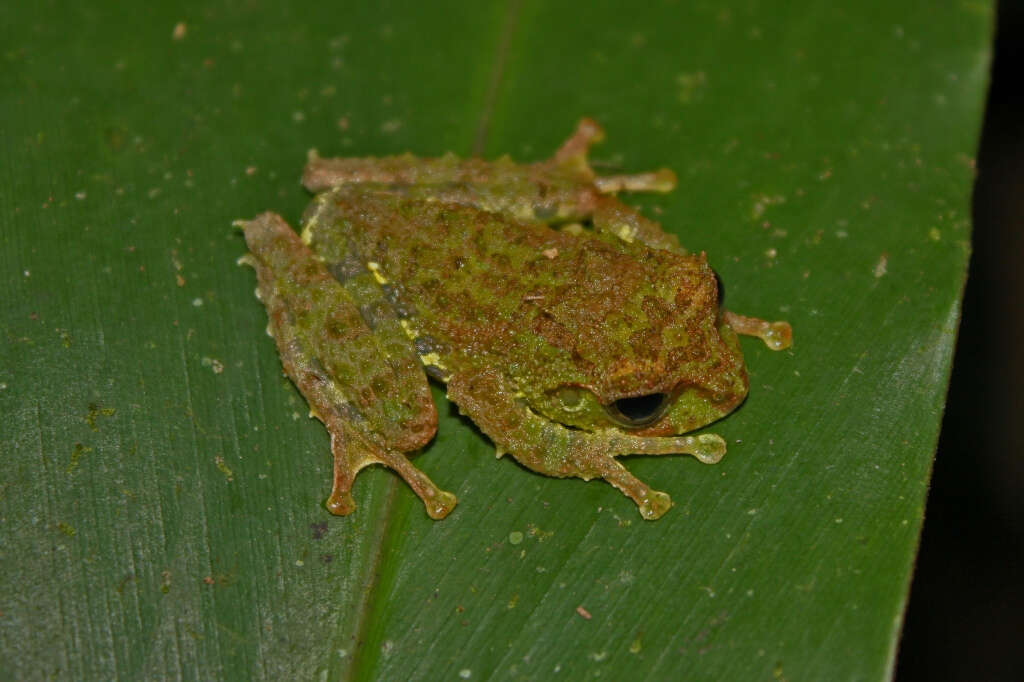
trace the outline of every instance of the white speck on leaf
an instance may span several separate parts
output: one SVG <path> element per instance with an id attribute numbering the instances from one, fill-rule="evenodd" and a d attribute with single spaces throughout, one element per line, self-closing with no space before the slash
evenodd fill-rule
<path id="1" fill-rule="evenodd" d="M 210 367 L 212 371 L 216 374 L 221 374 L 224 369 L 223 363 L 215 358 L 206 357 L 201 358 L 201 364 L 205 367 Z"/>
<path id="2" fill-rule="evenodd" d="M 875 278 L 880 278 L 887 274 L 888 255 L 884 253 L 880 256 L 879 260 L 875 266 L 873 272 Z"/>

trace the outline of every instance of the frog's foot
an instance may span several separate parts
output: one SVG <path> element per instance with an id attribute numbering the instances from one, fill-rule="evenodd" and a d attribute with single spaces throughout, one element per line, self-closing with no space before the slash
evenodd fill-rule
<path id="1" fill-rule="evenodd" d="M 746 335 L 760 337 L 769 348 L 776 351 L 786 349 L 792 345 L 792 329 L 788 322 L 780 321 L 768 321 L 757 318 L 749 317 L 728 311 L 722 311 L 723 318 L 736 333 Z"/>
<path id="2" fill-rule="evenodd" d="M 570 168 L 594 184 L 595 188 L 602 194 L 612 194 L 622 191 L 640 191 L 669 192 L 676 187 L 676 174 L 669 169 L 665 168 L 650 172 L 601 176 L 596 175 L 590 165 L 588 155 L 590 147 L 604 139 L 604 130 L 591 118 L 582 118 L 578 124 L 576 130 L 559 148 L 550 161 L 556 165 Z"/>
<path id="3" fill-rule="evenodd" d="M 577 457 L 585 479 L 596 474 L 628 496 L 636 503 L 641 514 L 647 520 L 656 520 L 673 505 L 668 493 L 653 490 L 630 473 L 614 457 L 635 454 L 659 455 L 674 454 L 691 454 L 703 463 L 714 464 L 721 460 L 726 451 L 725 441 L 716 434 L 701 434 L 694 436 L 656 437 L 640 437 L 609 430 L 604 433 L 589 434 L 588 448 L 581 451 Z M 597 454 L 592 451 L 596 446 Z"/>
<path id="4" fill-rule="evenodd" d="M 675 189 L 677 181 L 676 175 L 671 169 L 662 168 L 655 171 L 642 173 L 604 176 L 598 176 L 593 179 L 593 183 L 600 193 L 607 194 L 613 194 L 621 191 L 638 192 L 643 191 L 667 193 Z"/>
<path id="5" fill-rule="evenodd" d="M 355 506 L 351 493 L 351 488 L 356 476 L 361 469 L 372 464 L 383 464 L 400 475 L 424 504 L 428 516 L 436 520 L 445 518 L 458 503 L 455 495 L 441 489 L 425 474 L 411 463 L 405 455 L 399 452 L 370 447 L 345 437 L 346 427 L 341 424 L 334 424 L 332 419 L 326 419 L 325 423 L 332 435 L 332 450 L 334 457 L 334 475 L 333 488 L 326 505 L 330 512 L 337 515 L 346 515 L 354 511 Z"/>

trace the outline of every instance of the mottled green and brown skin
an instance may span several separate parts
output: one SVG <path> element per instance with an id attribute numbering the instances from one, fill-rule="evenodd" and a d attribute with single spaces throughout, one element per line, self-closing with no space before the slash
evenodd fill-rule
<path id="1" fill-rule="evenodd" d="M 738 315 L 719 309 L 716 279 L 703 254 L 689 254 L 658 226 L 614 197 L 619 190 L 669 191 L 675 184 L 670 171 L 624 176 L 597 177 L 587 163 L 586 152 L 602 131 L 586 118 L 551 160 L 532 164 L 457 158 L 419 159 L 410 155 L 375 159 L 310 159 L 303 181 L 317 196 L 304 217 L 301 240 L 278 215 L 268 213 L 242 224 L 251 253 L 242 260 L 257 269 L 259 297 L 269 309 L 270 325 L 286 371 L 331 433 L 336 475 L 328 509 L 343 515 L 354 510 L 350 489 L 359 469 L 378 462 L 396 470 L 422 499 L 430 516 L 442 519 L 457 501 L 411 464 L 406 455 L 429 443 L 438 420 L 427 385 L 427 374 L 447 384 L 448 397 L 494 441 L 499 455 L 508 453 L 533 470 L 556 477 L 603 478 L 634 500 L 645 518 L 656 519 L 671 507 L 670 498 L 633 477 L 615 458 L 619 455 L 689 453 L 711 464 L 725 454 L 724 440 L 712 434 L 682 436 L 729 413 L 745 399 L 749 382 L 735 333 L 758 335 L 776 350 L 790 345 L 790 326 Z"/>

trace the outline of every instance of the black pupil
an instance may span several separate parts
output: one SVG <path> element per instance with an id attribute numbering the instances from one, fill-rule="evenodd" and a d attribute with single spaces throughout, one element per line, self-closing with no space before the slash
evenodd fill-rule
<path id="1" fill-rule="evenodd" d="M 636 397 L 619 399 L 614 404 L 619 413 L 627 420 L 633 424 L 638 425 L 649 423 L 659 416 L 667 395 L 661 392 Z"/>

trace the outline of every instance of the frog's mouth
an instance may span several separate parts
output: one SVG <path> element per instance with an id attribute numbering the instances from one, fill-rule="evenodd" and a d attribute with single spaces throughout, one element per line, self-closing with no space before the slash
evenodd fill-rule
<path id="1" fill-rule="evenodd" d="M 640 428 L 656 422 L 663 416 L 670 403 L 670 395 L 665 393 L 653 393 L 645 395 L 622 398 L 604 406 L 609 418 L 621 426 L 628 428 Z"/>

